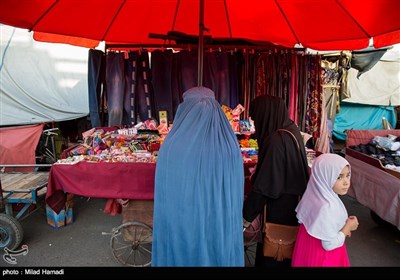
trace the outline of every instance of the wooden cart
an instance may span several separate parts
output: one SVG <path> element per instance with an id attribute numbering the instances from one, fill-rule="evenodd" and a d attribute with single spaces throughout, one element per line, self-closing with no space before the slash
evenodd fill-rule
<path id="1" fill-rule="evenodd" d="M 23 228 L 18 220 L 27 215 L 27 211 L 32 204 L 37 204 L 39 198 L 43 197 L 46 193 L 49 172 L 0 172 L 0 205 L 2 209 L 0 216 L 0 249 L 7 248 L 12 251 L 19 246 L 23 238 Z M 13 204 L 20 204 L 24 206 L 14 215 Z M 10 167 L 9 165 L 5 166 L 5 165 L 1 167 Z"/>
<path id="2" fill-rule="evenodd" d="M 151 262 L 152 248 L 152 235 L 153 213 L 153 200 L 129 200 L 126 205 L 122 209 L 122 224 L 118 227 L 113 229 L 110 244 L 114 258 L 121 263 L 128 266 L 139 267 L 143 267 L 150 266 Z"/>

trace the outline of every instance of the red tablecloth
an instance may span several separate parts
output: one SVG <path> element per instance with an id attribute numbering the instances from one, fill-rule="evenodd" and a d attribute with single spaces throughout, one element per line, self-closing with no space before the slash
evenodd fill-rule
<path id="1" fill-rule="evenodd" d="M 59 213 L 65 205 L 66 198 L 65 193 L 75 194 L 88 197 L 151 200 L 154 198 L 154 186 L 155 170 L 156 164 L 152 163 L 100 163 L 81 162 L 72 165 L 62 164 L 54 164 L 51 168 L 49 176 L 46 198 L 47 205 L 52 208 L 55 212 Z"/>
<path id="2" fill-rule="evenodd" d="M 66 200 L 65 193 L 69 193 L 88 197 L 121 199 L 154 200 L 154 193 L 155 163 L 102 163 L 80 162 L 76 164 L 54 164 L 50 169 L 46 198 L 46 204 L 58 214 L 64 208 Z M 250 177 L 250 169 L 254 167 L 256 163 L 244 163 L 245 175 L 245 194 L 247 194 L 251 188 Z"/>

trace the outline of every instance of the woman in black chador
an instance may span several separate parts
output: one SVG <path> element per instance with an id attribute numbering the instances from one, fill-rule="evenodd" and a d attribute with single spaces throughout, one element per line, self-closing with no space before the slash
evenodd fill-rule
<path id="1" fill-rule="evenodd" d="M 259 150 L 257 167 L 255 173 L 252 178 L 252 190 L 244 203 L 243 212 L 244 226 L 247 226 L 258 214 L 263 212 L 265 204 L 267 204 L 266 221 L 279 224 L 292 225 L 298 225 L 295 209 L 299 201 L 299 197 L 303 194 L 306 188 L 309 175 L 307 160 L 303 141 L 298 127 L 289 117 L 288 111 L 284 102 L 281 98 L 266 95 L 262 95 L 255 98 L 250 105 L 250 109 L 249 114 L 255 125 L 255 136 L 258 142 Z M 262 243 L 258 243 L 255 264 L 255 266 L 290 266 L 291 260 L 287 259 L 279 262 L 272 258 L 268 257 L 264 257 L 263 252 Z"/>

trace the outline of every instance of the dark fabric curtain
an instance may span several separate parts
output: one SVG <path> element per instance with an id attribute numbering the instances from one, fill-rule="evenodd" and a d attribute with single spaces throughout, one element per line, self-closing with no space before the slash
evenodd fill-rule
<path id="1" fill-rule="evenodd" d="M 92 49 L 90 49 L 88 55 L 88 95 L 90 119 L 91 127 L 98 127 L 102 126 L 103 122 L 101 117 L 104 112 L 103 107 L 104 106 L 103 101 L 105 98 L 105 68 L 106 66 L 105 55 L 103 51 Z"/>
<path id="2" fill-rule="evenodd" d="M 187 90 L 198 85 L 198 55 L 197 50 L 184 50 L 174 53 L 171 51 L 162 51 L 158 50 L 152 52 L 151 61 L 152 69 L 155 107 L 157 112 L 160 110 L 168 110 L 168 120 L 173 122 L 177 107 L 182 100 L 182 94 Z M 225 105 L 234 108 L 239 104 L 239 99 L 240 85 L 239 81 L 240 65 L 240 55 L 235 52 L 216 52 L 205 52 L 203 63 L 203 85 L 214 91 L 217 100 L 221 105 Z"/>
<path id="3" fill-rule="evenodd" d="M 168 122 L 172 122 L 177 108 L 177 104 L 179 104 L 179 90 L 175 88 L 176 84 L 172 81 L 172 77 L 176 75 L 176 70 L 174 66 L 174 60 L 172 50 L 156 50 L 151 53 L 151 69 L 153 81 L 154 97 L 154 105 L 156 113 L 156 117 L 158 117 L 158 111 L 167 111 Z"/>
<path id="4" fill-rule="evenodd" d="M 323 103 L 322 104 L 321 83 L 321 70 L 320 61 L 319 57 L 307 57 L 307 67 L 306 88 L 307 94 L 306 127 L 306 131 L 313 136 L 314 139 L 318 138 L 320 134 L 321 116 L 322 107 Z"/>
<path id="5" fill-rule="evenodd" d="M 283 98 L 288 109 L 291 119 L 299 126 L 300 130 L 311 134 L 316 138 L 319 134 L 322 101 L 321 94 L 321 77 L 320 56 L 308 55 L 302 51 L 288 50 L 261 50 L 242 49 L 238 50 L 205 50 L 203 65 L 203 85 L 214 91 L 217 100 L 221 105 L 225 105 L 233 109 L 240 103 L 245 109 L 240 119 L 248 119 L 249 103 L 257 96 L 266 94 Z M 143 121 L 150 117 L 159 119 L 159 111 L 167 111 L 168 121 L 172 123 L 178 106 L 182 101 L 182 93 L 191 88 L 197 86 L 198 68 L 198 53 L 196 49 L 175 52 L 168 50 L 156 50 L 151 53 L 151 62 L 148 61 L 148 53 L 144 51 L 140 52 L 129 52 L 125 59 L 131 60 L 132 53 L 136 56 L 134 67 L 125 67 L 127 82 L 126 94 L 130 94 L 131 98 L 124 99 L 130 105 L 124 104 L 121 110 L 125 108 L 134 108 L 130 110 Z"/>
<path id="6" fill-rule="evenodd" d="M 308 93 L 307 78 L 308 74 L 307 65 L 307 56 L 298 55 L 296 56 L 298 63 L 297 73 L 298 77 L 298 82 L 296 86 L 297 88 L 297 101 L 298 99 L 297 107 L 298 121 L 298 125 L 301 131 L 305 132 L 310 133 L 310 131 L 306 129 L 306 123 L 307 111 L 309 107 L 308 99 L 309 91 Z M 314 59 L 311 56 L 310 59 Z M 316 74 L 318 73 L 313 73 Z"/>
<path id="7" fill-rule="evenodd" d="M 319 84 L 319 73 L 316 65 L 320 64 L 317 56 L 305 55 L 302 53 L 291 51 L 266 51 L 268 52 L 258 53 L 256 59 L 256 63 L 252 65 L 251 55 L 247 56 L 246 65 L 247 72 L 244 73 L 243 79 L 247 81 L 248 85 L 243 91 L 249 97 L 244 97 L 245 103 L 244 108 L 249 109 L 246 105 L 248 100 L 250 101 L 259 95 L 265 94 L 280 97 L 285 100 L 291 118 L 299 127 L 302 131 L 309 132 L 306 123 L 307 111 L 311 103 L 306 101 L 311 91 L 319 101 L 320 87 L 316 88 L 315 84 Z M 254 67 L 256 68 L 255 73 L 255 79 L 256 89 L 251 88 L 252 78 L 251 74 Z M 312 129 L 315 129 L 316 122 L 315 119 Z"/>

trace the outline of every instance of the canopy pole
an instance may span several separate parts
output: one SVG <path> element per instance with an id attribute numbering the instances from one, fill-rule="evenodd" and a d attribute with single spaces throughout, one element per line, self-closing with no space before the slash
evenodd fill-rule
<path id="1" fill-rule="evenodd" d="M 204 45 L 203 47 L 204 40 L 203 36 L 204 26 L 204 0 L 199 0 L 200 4 L 199 13 L 199 38 L 198 57 L 198 85 L 199 87 L 203 85 L 203 53 Z"/>

